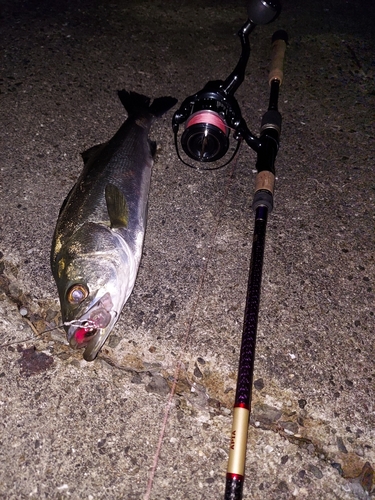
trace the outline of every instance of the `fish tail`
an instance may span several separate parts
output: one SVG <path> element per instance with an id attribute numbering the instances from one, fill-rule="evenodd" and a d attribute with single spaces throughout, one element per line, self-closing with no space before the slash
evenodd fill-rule
<path id="1" fill-rule="evenodd" d="M 157 117 L 161 116 L 165 113 L 177 103 L 177 99 L 174 98 L 169 96 L 165 96 L 165 97 L 156 98 L 150 107 L 150 111 L 153 115 Z"/>
<path id="2" fill-rule="evenodd" d="M 131 115 L 149 113 L 156 117 L 161 116 L 177 103 L 177 99 L 169 96 L 156 98 L 150 106 L 151 99 L 144 95 L 134 92 L 129 92 L 125 90 L 118 91 L 118 95 L 129 116 Z"/>

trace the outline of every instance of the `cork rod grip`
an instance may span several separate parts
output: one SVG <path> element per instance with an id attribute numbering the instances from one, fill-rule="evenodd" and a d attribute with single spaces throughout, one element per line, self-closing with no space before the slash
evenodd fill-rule
<path id="1" fill-rule="evenodd" d="M 287 33 L 283 30 L 279 30 L 273 35 L 271 51 L 271 61 L 269 75 L 269 85 L 274 79 L 278 80 L 281 86 L 283 79 L 283 66 L 285 53 L 286 49 L 287 39 Z"/>

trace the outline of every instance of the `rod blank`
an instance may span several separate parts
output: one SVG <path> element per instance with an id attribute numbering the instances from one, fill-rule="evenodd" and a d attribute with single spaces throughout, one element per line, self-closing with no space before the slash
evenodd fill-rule
<path id="1" fill-rule="evenodd" d="M 247 438 L 250 413 L 253 375 L 258 317 L 262 276 L 262 272 L 264 252 L 268 209 L 264 206 L 260 206 L 256 210 L 255 223 L 247 295 L 244 317 L 242 338 L 234 409 L 228 465 L 224 500 L 241 500 L 244 478 Z"/>

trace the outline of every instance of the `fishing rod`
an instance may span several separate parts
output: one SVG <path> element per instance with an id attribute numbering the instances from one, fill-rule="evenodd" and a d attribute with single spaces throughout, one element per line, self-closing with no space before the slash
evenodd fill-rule
<path id="1" fill-rule="evenodd" d="M 257 152 L 255 192 L 252 206 L 255 213 L 255 221 L 248 283 L 238 372 L 228 464 L 226 477 L 225 500 L 241 500 L 244 481 L 247 439 L 250 414 L 257 327 L 261 288 L 263 262 L 267 221 L 268 214 L 273 210 L 273 197 L 275 178 L 275 161 L 279 145 L 279 138 L 281 130 L 281 115 L 278 110 L 278 104 L 279 88 L 283 79 L 283 63 L 287 40 L 287 35 L 285 31 L 279 30 L 272 36 L 272 55 L 269 75 L 270 93 L 268 109 L 262 119 L 260 133 L 260 142 Z"/>
<path id="2" fill-rule="evenodd" d="M 283 79 L 283 63 L 288 35 L 282 30 L 275 32 L 272 38 L 272 50 L 269 76 L 270 94 L 268 109 L 261 121 L 260 136 L 256 137 L 250 132 L 242 115 L 234 94 L 244 80 L 246 67 L 250 54 L 249 35 L 258 24 L 268 24 L 279 16 L 281 9 L 280 0 L 248 0 L 247 9 L 248 19 L 238 33 L 241 43 L 242 50 L 238 63 L 226 80 L 209 81 L 199 92 L 186 98 L 174 115 L 172 121 L 177 156 L 187 166 L 198 169 L 213 170 L 223 167 L 232 161 L 237 152 L 242 138 L 257 154 L 255 192 L 252 206 L 255 213 L 255 221 L 239 363 L 225 490 L 225 500 L 241 500 L 244 481 L 247 439 L 251 406 L 252 385 L 257 327 L 260 298 L 267 218 L 273 207 L 273 196 L 275 180 L 275 161 L 278 150 L 282 119 L 278 109 L 279 88 Z M 230 149 L 230 130 L 237 145 Z M 179 127 L 185 122 L 185 130 L 179 136 Z"/>

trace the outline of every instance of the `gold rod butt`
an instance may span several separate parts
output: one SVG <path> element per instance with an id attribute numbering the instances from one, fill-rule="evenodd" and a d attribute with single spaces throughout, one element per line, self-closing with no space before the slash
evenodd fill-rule
<path id="1" fill-rule="evenodd" d="M 233 411 L 233 421 L 232 426 L 230 447 L 228 465 L 227 473 L 243 476 L 244 477 L 248 428 L 250 412 L 247 408 L 235 407 Z"/>

